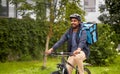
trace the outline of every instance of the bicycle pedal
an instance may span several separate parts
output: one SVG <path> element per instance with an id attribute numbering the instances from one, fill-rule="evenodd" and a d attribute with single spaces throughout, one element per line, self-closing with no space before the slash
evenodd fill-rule
<path id="1" fill-rule="evenodd" d="M 57 64 L 57 68 L 63 68 L 64 66 L 64 64 Z"/>
<path id="2" fill-rule="evenodd" d="M 56 64 L 59 66 L 63 66 L 65 64 Z"/>

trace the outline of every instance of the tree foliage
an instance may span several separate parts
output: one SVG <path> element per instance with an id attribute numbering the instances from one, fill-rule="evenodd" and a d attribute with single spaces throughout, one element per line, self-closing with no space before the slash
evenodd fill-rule
<path id="1" fill-rule="evenodd" d="M 119 17 L 120 13 L 120 8 L 119 10 L 120 5 L 120 1 L 118 0 L 105 0 L 106 7 L 107 11 L 109 11 L 111 23 L 111 24 L 115 25 L 113 24 L 120 25 L 120 15 Z"/>
<path id="2" fill-rule="evenodd" d="M 101 10 L 102 15 L 100 15 L 98 19 L 102 22 L 105 23 L 106 23 L 112 26 L 112 28 L 115 32 L 116 33 L 116 37 L 112 39 L 115 41 L 117 47 L 118 43 L 120 43 L 120 38 L 119 40 L 120 34 L 120 29 L 119 31 L 120 25 L 120 15 L 119 17 L 120 13 L 120 0 L 105 0 L 105 5 L 101 5 L 100 8 L 100 12 Z"/>
<path id="3" fill-rule="evenodd" d="M 119 8 L 120 7 L 120 1 L 119 0 L 105 0 L 105 5 L 102 5 L 100 6 L 100 11 L 101 11 L 101 13 L 106 13 L 107 16 L 110 16 L 108 17 L 109 20 L 108 21 L 107 23 L 111 24 L 111 25 L 120 25 L 120 17 L 119 16 L 120 15 L 120 9 Z M 106 12 L 107 12 L 107 13 Z M 103 21 L 104 22 L 104 21 Z"/>
<path id="4" fill-rule="evenodd" d="M 80 6 L 79 8 L 79 6 L 74 3 L 76 2 L 69 2 L 71 3 L 67 3 L 66 8 L 66 19 L 69 20 L 70 20 L 69 17 L 71 14 L 76 13 L 80 14 L 81 16 L 82 21 L 85 21 L 84 15 L 85 17 L 85 11 L 82 10 Z"/>

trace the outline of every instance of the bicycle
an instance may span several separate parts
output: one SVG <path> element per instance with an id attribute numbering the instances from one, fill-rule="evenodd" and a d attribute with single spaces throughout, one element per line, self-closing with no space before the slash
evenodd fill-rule
<path id="1" fill-rule="evenodd" d="M 68 62 L 66 61 L 65 57 L 71 56 L 73 54 L 69 52 L 56 52 L 58 53 L 55 52 L 53 53 L 51 53 L 51 55 L 56 56 L 62 56 L 61 61 L 61 63 L 57 64 L 57 66 L 58 70 L 51 73 L 52 74 L 68 74 L 66 67 L 66 64 L 71 65 L 69 66 L 73 67 L 74 70 L 75 68 L 75 74 L 79 74 L 78 69 L 79 68 L 75 67 Z M 87 66 L 91 64 L 85 63 L 84 66 L 84 74 L 91 74 L 90 70 L 85 66 Z"/>

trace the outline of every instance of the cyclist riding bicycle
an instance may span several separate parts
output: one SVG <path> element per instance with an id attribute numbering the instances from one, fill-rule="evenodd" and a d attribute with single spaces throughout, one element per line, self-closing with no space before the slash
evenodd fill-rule
<path id="1" fill-rule="evenodd" d="M 68 52 L 72 52 L 73 54 L 73 56 L 69 56 L 67 61 L 72 65 L 74 66 L 77 65 L 78 67 L 79 72 L 80 74 L 84 74 L 83 61 L 89 57 L 90 53 L 89 46 L 86 40 L 87 40 L 87 35 L 85 30 L 82 30 L 81 35 L 81 37 L 78 37 L 79 35 L 80 30 L 82 29 L 82 25 L 80 24 L 82 24 L 80 15 L 75 13 L 75 14 L 70 15 L 71 26 L 64 34 L 59 41 L 54 44 L 54 46 L 45 52 L 47 55 L 50 54 L 60 46 L 66 41 L 68 42 Z M 67 67 L 68 74 L 72 74 L 72 69 L 73 69 L 70 65 L 66 64 L 66 69 Z"/>

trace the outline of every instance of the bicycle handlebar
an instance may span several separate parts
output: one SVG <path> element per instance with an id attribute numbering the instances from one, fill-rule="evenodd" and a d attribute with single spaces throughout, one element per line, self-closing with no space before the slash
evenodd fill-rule
<path id="1" fill-rule="evenodd" d="M 72 56 L 74 54 L 71 52 L 53 52 L 49 55 L 60 56 Z"/>

